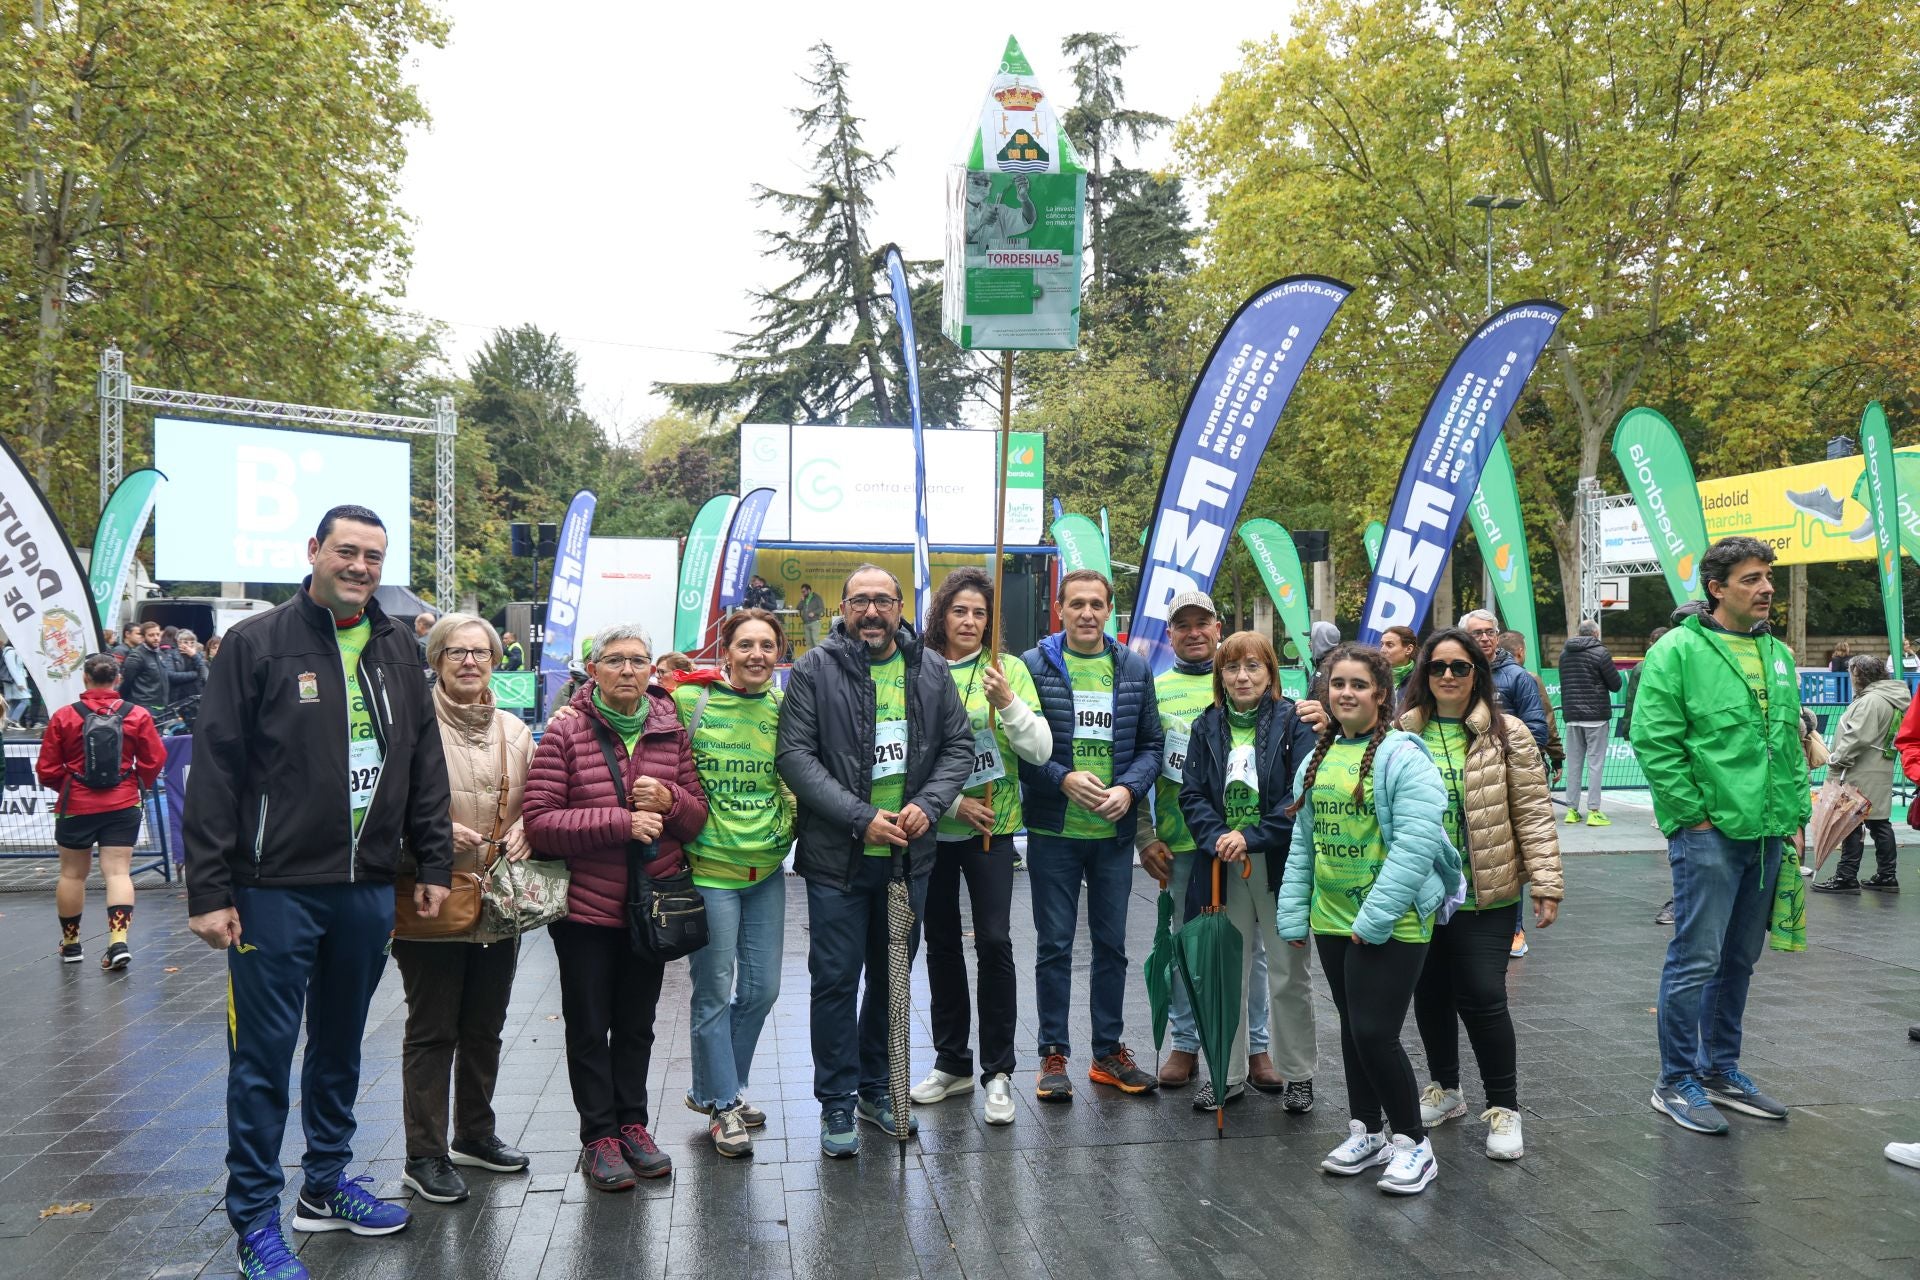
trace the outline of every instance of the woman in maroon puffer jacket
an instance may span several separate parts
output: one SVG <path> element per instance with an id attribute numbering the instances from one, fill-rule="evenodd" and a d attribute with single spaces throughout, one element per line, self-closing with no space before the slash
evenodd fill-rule
<path id="1" fill-rule="evenodd" d="M 581 1167 L 591 1185 L 606 1191 L 630 1189 L 638 1176 L 667 1177 L 672 1165 L 648 1132 L 646 1082 L 664 966 L 630 949 L 625 915 L 628 841 L 651 841 L 654 856 L 643 867 L 651 877 L 676 873 L 685 867 L 681 844 L 701 831 L 709 812 L 685 734 L 669 695 L 650 683 L 651 641 L 639 626 L 616 626 L 597 636 L 587 684 L 570 703 L 573 713 L 551 721 L 533 759 L 523 805 L 525 831 L 536 852 L 566 860 L 571 872 L 568 917 L 549 928 L 559 966 L 571 1087 L 580 1117 Z M 600 743 L 610 741 L 622 775 L 617 788 Z"/>

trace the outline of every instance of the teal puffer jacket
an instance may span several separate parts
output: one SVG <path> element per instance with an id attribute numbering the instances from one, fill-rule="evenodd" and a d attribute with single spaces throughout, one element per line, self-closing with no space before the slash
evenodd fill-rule
<path id="1" fill-rule="evenodd" d="M 1387 852 L 1386 860 L 1356 919 L 1354 933 L 1371 945 L 1388 941 L 1397 922 L 1411 906 L 1423 920 L 1463 888 L 1459 854 L 1447 838 L 1442 819 L 1449 800 L 1445 784 L 1422 739 L 1397 729 L 1389 733 L 1375 752 L 1372 777 L 1375 808 Z M 1307 938 L 1315 863 L 1310 799 L 1293 828 L 1289 857 L 1278 895 L 1277 924 L 1279 935 L 1288 942 Z M 1294 793 L 1300 796 L 1307 765 L 1303 762 L 1295 778 Z"/>

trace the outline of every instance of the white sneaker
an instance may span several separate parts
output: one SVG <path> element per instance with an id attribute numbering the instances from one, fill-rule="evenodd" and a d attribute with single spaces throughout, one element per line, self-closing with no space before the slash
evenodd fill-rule
<path id="1" fill-rule="evenodd" d="M 925 1079 L 911 1089 L 910 1096 L 913 1102 L 920 1105 L 931 1105 L 957 1095 L 973 1091 L 975 1081 L 971 1075 L 953 1075 L 935 1067 Z"/>
<path id="2" fill-rule="evenodd" d="M 1008 1125 L 1014 1122 L 1015 1114 L 1010 1078 L 1005 1072 L 991 1077 L 986 1085 L 985 1120 L 990 1125 Z"/>
<path id="3" fill-rule="evenodd" d="M 1425 1189 L 1437 1176 L 1437 1163 L 1431 1151 L 1430 1138 L 1415 1143 L 1407 1135 L 1394 1135 L 1385 1172 L 1376 1184 L 1383 1191 L 1391 1194 L 1406 1195 L 1415 1194 Z"/>
<path id="4" fill-rule="evenodd" d="M 1458 1089 L 1445 1089 L 1436 1082 L 1430 1082 L 1423 1090 L 1420 1097 L 1422 1124 L 1429 1128 L 1437 1126 L 1448 1120 L 1465 1116 L 1467 1111 L 1462 1092 Z"/>
<path id="5" fill-rule="evenodd" d="M 1491 1107 L 1481 1114 L 1481 1119 L 1489 1124 L 1489 1132 L 1486 1141 L 1486 1153 L 1489 1159 L 1504 1160 L 1517 1160 L 1524 1155 L 1522 1118 L 1517 1111 L 1500 1107 Z"/>
<path id="6" fill-rule="evenodd" d="M 1888 1143 L 1884 1149 L 1885 1156 L 1892 1161 L 1911 1167 L 1920 1168 L 1920 1143 Z"/>
<path id="7" fill-rule="evenodd" d="M 1386 1126 L 1378 1133 L 1369 1133 L 1362 1122 L 1353 1119 L 1349 1124 L 1349 1137 L 1323 1159 L 1321 1167 L 1330 1172 L 1344 1176 L 1358 1175 L 1371 1167 L 1385 1163 L 1391 1157 Z"/>

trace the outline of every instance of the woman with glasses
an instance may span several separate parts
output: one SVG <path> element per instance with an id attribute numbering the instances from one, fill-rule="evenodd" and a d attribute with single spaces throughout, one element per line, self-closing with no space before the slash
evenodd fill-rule
<path id="1" fill-rule="evenodd" d="M 1297 718 L 1292 702 L 1279 696 L 1277 657 L 1269 640 L 1250 630 L 1229 636 L 1216 654 L 1212 676 L 1214 701 L 1191 725 L 1178 800 L 1199 857 L 1189 878 L 1188 915 L 1197 903 L 1210 903 L 1215 859 L 1226 915 L 1240 931 L 1243 987 L 1254 971 L 1256 937 L 1264 943 L 1267 961 L 1270 1037 L 1282 1061 L 1313 1061 L 1315 1033 L 1305 949 L 1284 947 L 1277 932 L 1276 892 L 1283 876 L 1294 825 L 1290 807 L 1294 774 L 1315 748 L 1315 734 Z M 1225 1097 L 1216 1099 L 1211 1078 L 1204 1082 L 1192 1106 L 1210 1112 L 1242 1096 L 1248 1072 L 1249 1025 L 1241 1016 L 1229 1056 Z"/>
<path id="2" fill-rule="evenodd" d="M 1517 1094 L 1517 1050 L 1505 989 L 1511 939 L 1519 923 L 1522 887 L 1531 883 L 1536 926 L 1546 928 L 1556 919 L 1563 892 L 1560 854 L 1543 759 L 1531 733 L 1515 718 L 1503 715 L 1495 702 L 1492 673 L 1482 649 L 1463 631 L 1447 629 L 1428 637 L 1404 691 L 1400 727 L 1424 739 L 1447 787 L 1446 831 L 1461 856 L 1467 882 L 1465 902 L 1446 923 L 1437 925 L 1415 995 L 1415 1017 L 1433 1078 L 1421 1095 L 1422 1123 L 1430 1128 L 1467 1114 L 1460 1086 L 1458 1024 L 1464 1021 L 1486 1091 L 1487 1157 L 1508 1161 L 1524 1154 Z"/>
<path id="3" fill-rule="evenodd" d="M 527 1170 L 529 1159 L 497 1136 L 492 1098 L 499 1071 L 501 1036 L 516 966 L 517 942 L 482 927 L 476 886 L 496 858 L 522 861 L 531 853 L 520 814 L 533 748 L 532 734 L 519 718 L 496 707 L 489 679 L 501 656 L 501 641 L 491 624 L 474 615 L 451 613 L 441 617 L 427 636 L 428 662 L 438 678 L 431 689 L 450 783 L 455 879 L 471 912 L 455 898 L 443 907 L 441 920 L 422 921 L 401 910 L 391 951 L 402 975 L 407 1006 L 402 1069 L 406 1155 L 402 1181 L 425 1199 L 439 1204 L 464 1201 L 470 1192 L 456 1165 L 514 1174 Z M 470 914 L 472 921 L 456 932 L 445 926 Z M 403 846 L 401 872 L 412 874 L 411 859 Z M 450 1091 L 454 1114 L 452 1141 L 447 1131 Z"/>
<path id="4" fill-rule="evenodd" d="M 583 685 L 570 704 L 576 714 L 552 720 L 534 756 L 525 804 L 527 833 L 536 852 L 565 859 L 571 872 L 567 917 L 549 927 L 559 968 L 570 1084 L 580 1118 L 581 1168 L 590 1186 L 607 1192 L 631 1189 L 637 1177 L 666 1177 L 672 1164 L 649 1133 L 647 1083 L 664 965 L 630 947 L 627 921 L 628 845 L 641 844 L 641 870 L 650 877 L 676 874 L 685 867 L 684 843 L 699 835 L 709 812 L 685 731 L 669 695 L 652 682 L 652 645 L 645 628 L 623 623 L 597 635 Z"/>

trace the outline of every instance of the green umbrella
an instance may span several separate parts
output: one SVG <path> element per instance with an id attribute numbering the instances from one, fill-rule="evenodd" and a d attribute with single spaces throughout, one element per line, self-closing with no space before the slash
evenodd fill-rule
<path id="1" fill-rule="evenodd" d="M 1157 907 L 1157 919 L 1150 951 L 1142 969 L 1149 1000 L 1156 1056 L 1164 1048 L 1172 991 L 1172 968 L 1174 953 L 1171 925 L 1173 903 L 1167 881 L 1161 878 Z"/>
<path id="2" fill-rule="evenodd" d="M 1196 918 L 1185 923 L 1174 937 L 1176 965 L 1187 987 L 1216 1102 L 1217 1132 L 1223 1134 L 1225 1106 L 1235 1040 L 1244 1003 L 1242 969 L 1244 940 L 1240 931 L 1229 919 L 1221 905 L 1221 863 L 1215 858 L 1212 862 L 1212 903 Z M 1250 875 L 1250 864 L 1242 862 L 1242 877 Z"/>

